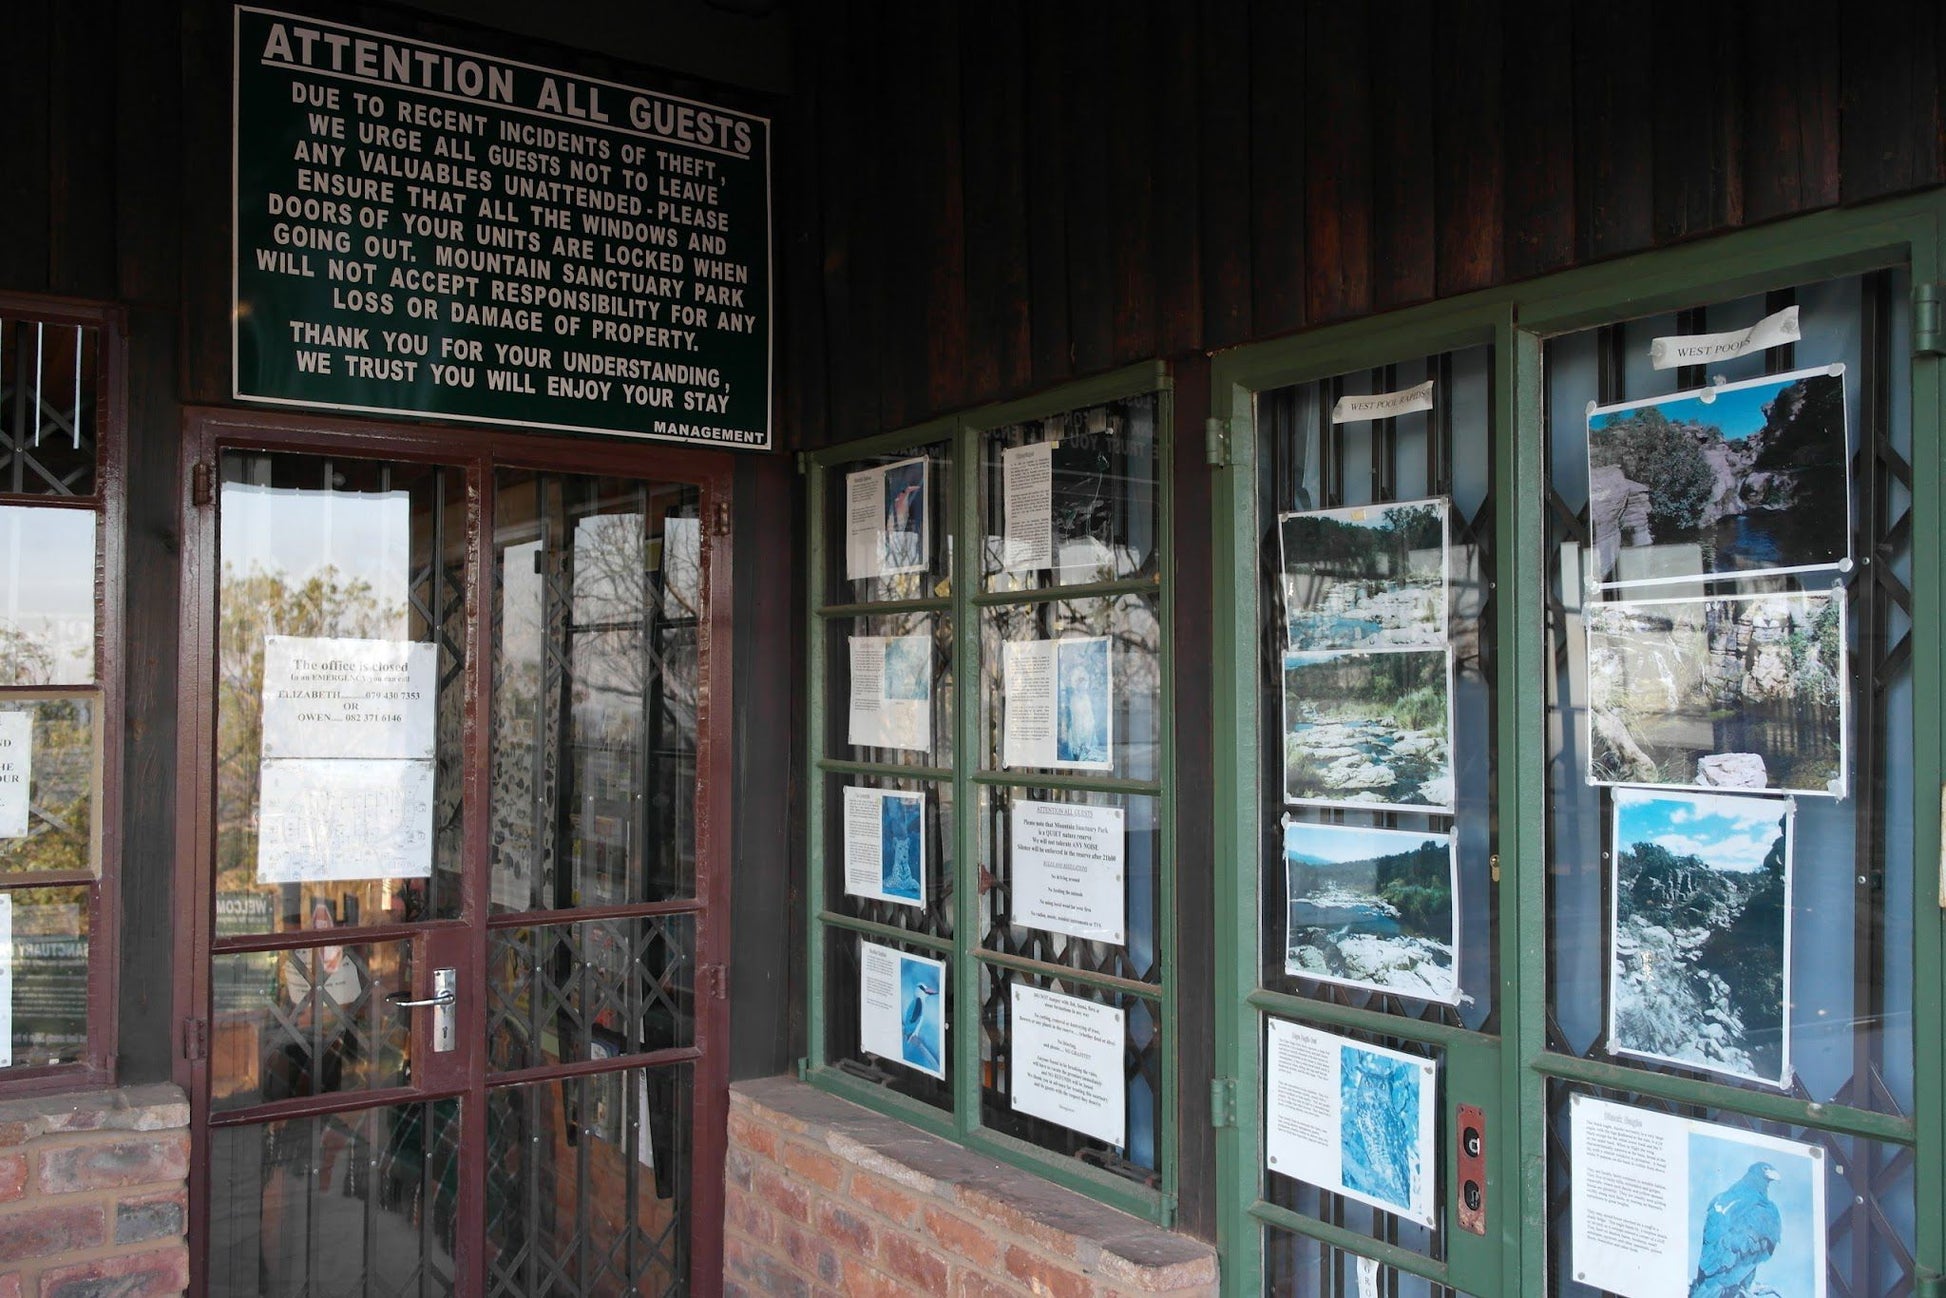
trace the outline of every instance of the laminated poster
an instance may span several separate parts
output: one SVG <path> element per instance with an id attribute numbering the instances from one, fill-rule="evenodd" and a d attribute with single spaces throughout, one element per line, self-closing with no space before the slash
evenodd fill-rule
<path id="1" fill-rule="evenodd" d="M 929 460 L 922 456 L 846 475 L 846 573 L 848 580 L 862 580 L 898 574 L 926 572 L 930 566 L 928 510 Z"/>
<path id="2" fill-rule="evenodd" d="M 927 887 L 925 844 L 925 794 L 847 786 L 843 791 L 843 850 L 845 890 L 848 894 L 917 907 L 923 906 Z"/>
<path id="3" fill-rule="evenodd" d="M 1120 945 L 1126 941 L 1125 809 L 1016 798 L 1011 807 L 1010 848 L 1013 921 L 1032 927 Z"/>
<path id="4" fill-rule="evenodd" d="M 1274 1017 L 1266 1022 L 1265 1165 L 1272 1171 L 1430 1227 L 1434 1225 L 1436 1070 L 1434 1061 L 1359 1042 Z"/>
<path id="5" fill-rule="evenodd" d="M 1616 788 L 1610 860 L 1611 925 L 1608 1042 L 1614 1052 L 1783 1087 L 1791 1077 L 1789 1036 L 1794 806 L 1789 799 Z"/>
<path id="6" fill-rule="evenodd" d="M 943 1080 L 945 1075 L 944 1008 L 946 967 L 942 961 L 904 952 L 867 941 L 860 941 L 860 1049 Z"/>
<path id="7" fill-rule="evenodd" d="M 1003 662 L 1003 767 L 1111 770 L 1114 739 L 1111 642 L 1108 636 L 1005 642 Z"/>
<path id="8" fill-rule="evenodd" d="M 13 899 L 10 893 L 0 892 L 0 1068 L 13 1065 L 12 1047 L 13 1033 L 13 967 L 15 950 L 13 940 Z"/>
<path id="9" fill-rule="evenodd" d="M 1457 866 L 1453 840 L 1449 835 L 1292 821 L 1285 825 L 1283 846 L 1287 884 L 1288 922 L 1285 970 L 1288 975 L 1449 1004 L 1460 1002 L 1455 956 L 1458 947 Z"/>
<path id="10" fill-rule="evenodd" d="M 427 877 L 431 874 L 435 776 L 433 761 L 285 759 L 261 763 L 257 867 L 257 882 L 272 883 Z"/>
<path id="11" fill-rule="evenodd" d="M 1010 993 L 1010 1101 L 1013 1109 L 1057 1124 L 1119 1148 L 1127 1145 L 1125 1044 L 1127 1032 L 1127 1010 L 1014 983 Z"/>
<path id="12" fill-rule="evenodd" d="M 0 839 L 28 836 L 32 761 L 33 714 L 26 711 L 0 711 Z"/>
<path id="13" fill-rule="evenodd" d="M 1448 500 L 1441 498 L 1285 514 L 1278 516 L 1288 649 L 1293 652 L 1427 648 L 1443 648 L 1448 642 Z"/>
<path id="14" fill-rule="evenodd" d="M 264 640 L 262 758 L 308 758 L 430 760 L 435 756 L 436 646 L 427 642 L 267 635 Z"/>
<path id="15" fill-rule="evenodd" d="M 1584 614 L 1588 674 L 1589 782 L 1728 791 L 1764 791 L 1842 797 L 1846 787 L 1846 718 L 1848 696 L 1842 589 L 1728 597 L 1606 602 L 1589 605 Z"/>
<path id="16" fill-rule="evenodd" d="M 851 746 L 931 751 L 932 635 L 930 621 L 924 621 L 918 633 L 901 636 L 855 636 L 848 639 L 851 690 L 848 711 L 848 742 Z"/>
<path id="17" fill-rule="evenodd" d="M 1850 464 L 1844 366 L 1832 365 L 1607 406 L 1589 405 L 1587 416 L 1592 579 L 1596 586 L 1650 586 L 1717 577 L 1753 577 L 1850 568 Z"/>
<path id="18" fill-rule="evenodd" d="M 1820 1147 L 1698 1120 L 1617 1104 L 1578 1094 L 1571 1101 L 1571 1267 L 1577 1280 L 1629 1298 L 1663 1298 L 1667 1295 L 1794 1295 L 1800 1298 L 1826 1298 L 1827 1284 L 1824 1150 Z"/>
<path id="19" fill-rule="evenodd" d="M 1283 658 L 1284 801 L 1301 804 L 1355 805 L 1368 810 L 1450 811 L 1455 793 L 1450 751 L 1452 655 L 1444 648 L 1361 652 L 1287 653 Z"/>

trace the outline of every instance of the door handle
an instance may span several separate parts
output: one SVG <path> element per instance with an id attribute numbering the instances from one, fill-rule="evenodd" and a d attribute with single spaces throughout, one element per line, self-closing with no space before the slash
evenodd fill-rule
<path id="1" fill-rule="evenodd" d="M 432 1049 L 435 1054 L 453 1051 L 456 1041 L 456 968 L 446 967 L 433 970 L 433 993 L 432 997 L 415 999 L 409 991 L 394 991 L 385 996 L 387 1003 L 400 1008 L 433 1007 L 435 1011 L 432 1035 Z"/>

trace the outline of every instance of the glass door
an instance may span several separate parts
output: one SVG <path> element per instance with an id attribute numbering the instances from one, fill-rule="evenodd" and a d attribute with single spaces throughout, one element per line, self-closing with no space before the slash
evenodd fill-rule
<path id="1" fill-rule="evenodd" d="M 184 695 L 206 703 L 185 733 L 183 895 L 188 899 L 183 1060 L 195 1116 L 192 1182 L 196 1291 L 209 1295 L 677 1294 L 714 1266 L 715 1195 L 722 1153 L 721 928 L 707 902 L 721 883 L 706 835 L 709 621 L 703 501 L 722 486 L 709 472 L 676 472 L 681 484 L 611 473 L 645 458 L 597 447 L 583 475 L 518 467 L 540 449 L 516 440 L 415 438 L 407 459 L 396 441 L 252 433 L 247 445 L 208 425 L 194 475 Z"/>

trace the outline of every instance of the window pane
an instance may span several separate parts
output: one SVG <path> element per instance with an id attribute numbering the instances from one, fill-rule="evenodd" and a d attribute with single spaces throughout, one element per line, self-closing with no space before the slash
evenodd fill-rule
<path id="1" fill-rule="evenodd" d="M 5 799 L 0 799 L 0 876 L 33 872 L 89 873 L 97 870 L 94 805 L 99 783 L 99 745 L 96 699 L 88 695 L 41 698 L 9 694 L 0 698 L 0 781 Z"/>
<path id="2" fill-rule="evenodd" d="M 489 1068 L 504 1071 L 611 1058 L 691 1045 L 695 1038 L 694 980 L 696 919 L 690 913 L 491 930 L 488 957 Z"/>
<path id="3" fill-rule="evenodd" d="M 940 442 L 836 465 L 826 473 L 827 563 L 824 602 L 829 605 L 949 597 L 951 593 L 953 519 L 956 514 L 951 441 Z"/>
<path id="4" fill-rule="evenodd" d="M 701 608 L 699 494 L 694 487 L 505 469 L 496 477 L 492 908 L 501 912 L 657 901 L 694 895 L 698 616 Z"/>
<path id="5" fill-rule="evenodd" d="M 92 510 L 39 508 L 0 505 L 0 685 L 72 685 L 92 683 L 95 679 L 96 515 Z"/>
<path id="6" fill-rule="evenodd" d="M 86 1058 L 90 936 L 89 889 L 82 887 L 48 887 L 0 891 L 0 912 L 10 912 L 12 975 L 11 1061 L 14 1068 L 74 1062 Z"/>
<path id="7" fill-rule="evenodd" d="M 468 674 L 466 626 L 467 503 L 464 475 L 452 469 L 311 456 L 227 453 L 221 461 L 219 623 L 217 649 L 216 861 L 220 935 L 299 929 L 321 898 L 344 925 L 458 916 L 463 780 L 460 758 Z M 329 762 L 331 770 L 385 767 L 366 787 L 332 790 L 314 779 L 277 805 L 280 849 L 308 877 L 294 882 L 260 882 L 262 726 L 266 639 L 273 635 L 324 641 L 432 644 L 434 666 L 432 808 L 422 822 L 420 797 L 402 784 L 379 788 L 402 763 Z M 431 877 L 413 877 L 409 869 L 384 878 L 383 860 L 422 861 L 430 838 Z M 373 824 L 386 824 L 388 835 L 374 842 Z"/>
<path id="8" fill-rule="evenodd" d="M 0 409 L 0 493 L 46 496 L 89 496 L 96 491 L 100 393 L 100 330 L 92 326 L 61 325 L 0 316 L 0 375 L 5 375 L 9 398 Z"/>
<path id="9" fill-rule="evenodd" d="M 424 1298 L 455 1293 L 461 1101 L 451 1099 L 382 1109 L 212 1129 L 208 1173 L 211 1187 L 207 1290 L 213 1298 L 253 1298 L 265 1294 L 409 1294 Z"/>
<path id="10" fill-rule="evenodd" d="M 214 1016 L 211 1050 L 211 1104 L 218 1111 L 336 1092 L 378 1089 L 406 1084 L 410 1080 L 411 1010 L 386 1003 L 388 993 L 413 991 L 411 943 L 308 947 L 276 952 L 224 953 L 212 957 Z M 322 929 L 332 926 L 328 905 L 318 902 L 311 926 Z"/>
<path id="11" fill-rule="evenodd" d="M 956 887 L 953 788 L 950 782 L 832 774 L 826 778 L 825 893 L 827 907 L 839 913 L 948 940 L 953 934 Z M 848 825 L 856 860 L 848 879 L 847 852 Z M 878 869 L 869 868 L 874 851 Z"/>
<path id="12" fill-rule="evenodd" d="M 486 1183 L 486 1292 L 490 1298 L 518 1298 L 547 1293 L 638 1295 L 648 1298 L 684 1293 L 688 1266 L 692 1068 L 684 1065 L 654 1069 L 623 1070 L 489 1090 Z"/>
<path id="13" fill-rule="evenodd" d="M 985 590 L 1020 590 L 1147 577 L 1153 580 L 1159 575 L 1159 451 L 1156 427 L 1158 396 L 1149 394 L 993 430 L 983 437 L 982 505 L 985 515 L 982 567 Z"/>
<path id="14" fill-rule="evenodd" d="M 1913 1102 L 1912 927 L 1895 899 L 1913 895 L 1912 783 L 1899 758 L 1914 749 L 1909 587 L 1878 572 L 1910 570 L 1909 425 L 1909 350 L 1897 343 L 1909 316 L 1908 275 L 1887 270 L 1562 336 L 1546 345 L 1551 557 L 1548 803 L 1551 1049 L 1885 1112 L 1909 1113 Z M 1653 338 L 1741 327 L 1790 303 L 1799 307 L 1801 341 L 1716 367 L 1655 371 L 1648 361 Z"/>

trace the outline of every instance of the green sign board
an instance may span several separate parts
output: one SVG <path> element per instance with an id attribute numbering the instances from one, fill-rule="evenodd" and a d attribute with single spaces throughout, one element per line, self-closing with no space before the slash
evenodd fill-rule
<path id="1" fill-rule="evenodd" d="M 238 6 L 236 10 L 234 396 L 247 400 L 749 448 L 771 446 L 769 131 L 768 119 L 672 96 L 315 19 Z"/>

